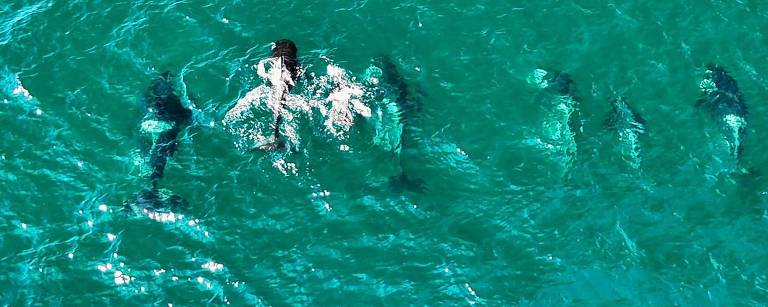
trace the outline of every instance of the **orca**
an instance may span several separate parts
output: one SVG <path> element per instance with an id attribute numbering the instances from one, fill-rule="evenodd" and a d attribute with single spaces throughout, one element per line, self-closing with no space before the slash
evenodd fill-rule
<path id="1" fill-rule="evenodd" d="M 268 61 L 271 67 L 269 72 L 263 72 L 267 77 L 275 99 L 279 100 L 279 106 L 275 113 L 273 125 L 273 141 L 269 143 L 252 148 L 252 150 L 262 150 L 269 151 L 285 148 L 285 142 L 282 138 L 280 131 L 280 127 L 283 119 L 281 113 L 283 105 L 289 94 L 300 78 L 301 72 L 301 67 L 297 57 L 298 53 L 298 49 L 296 45 L 293 41 L 286 39 L 281 39 L 274 42 L 272 52 Z"/>
<path id="2" fill-rule="evenodd" d="M 397 123 L 388 123 L 388 130 L 386 138 L 382 143 L 397 155 L 400 175 L 390 177 L 390 185 L 399 189 L 403 188 L 419 192 L 424 191 L 424 183 L 421 179 L 409 177 L 403 167 L 401 153 L 412 150 L 411 146 L 417 138 L 413 133 L 419 131 L 415 124 L 422 111 L 422 101 L 401 74 L 397 66 L 390 56 L 380 56 L 374 60 L 374 67 L 379 67 L 374 71 L 370 71 L 366 73 L 369 79 L 373 78 L 383 85 L 384 91 L 381 96 L 394 98 L 394 103 L 387 105 L 387 101 L 384 102 L 384 108 L 394 109 L 389 111 L 397 116 Z M 388 120 L 386 115 L 379 114 L 380 121 L 386 124 Z"/>
<path id="3" fill-rule="evenodd" d="M 615 131 L 618 135 L 621 146 L 620 150 L 623 155 L 625 160 L 635 169 L 639 168 L 640 162 L 640 137 L 645 131 L 645 121 L 629 104 L 624 96 L 616 98 L 609 99 L 611 110 L 607 119 L 606 118 L 605 126 Z"/>
<path id="4" fill-rule="evenodd" d="M 192 111 L 183 105 L 175 90 L 172 79 L 173 75 L 169 72 L 164 72 L 159 77 L 152 81 L 142 98 L 144 116 L 140 125 L 140 132 L 144 142 L 143 160 L 149 164 L 149 170 L 141 173 L 150 181 L 150 188 L 140 191 L 123 203 L 126 210 L 137 212 L 141 212 L 173 210 L 186 206 L 186 201 L 179 196 L 172 193 L 168 190 L 158 188 L 158 182 L 164 175 L 167 162 L 174 154 L 178 147 L 178 137 L 183 128 L 192 122 Z"/>
<path id="5" fill-rule="evenodd" d="M 699 85 L 703 96 L 697 102 L 697 106 L 710 114 L 718 124 L 723 136 L 729 147 L 730 155 L 734 157 L 738 160 L 742 152 L 743 142 L 746 132 L 747 123 L 746 118 L 748 111 L 741 92 L 735 79 L 728 74 L 722 67 L 714 64 L 709 64 L 703 78 Z"/>
<path id="6" fill-rule="evenodd" d="M 151 170 L 149 177 L 153 187 L 157 186 L 157 181 L 163 177 L 166 164 L 169 158 L 173 156 L 178 146 L 177 138 L 183 127 L 191 122 L 192 114 L 191 110 L 183 105 L 180 98 L 175 92 L 170 72 L 163 72 L 161 76 L 153 81 L 142 99 L 145 111 L 140 130 L 143 137 L 151 142 L 148 153 Z"/>
<path id="7" fill-rule="evenodd" d="M 582 129 L 576 120 L 574 113 L 578 112 L 579 101 L 573 81 L 569 73 L 553 70 L 536 69 L 528 78 L 528 82 L 542 89 L 536 97 L 536 103 L 544 110 L 545 116 L 542 126 L 541 134 L 534 142 L 536 146 L 546 151 L 549 156 L 560 165 L 560 175 L 565 175 L 570 168 L 577 155 L 576 133 Z"/>

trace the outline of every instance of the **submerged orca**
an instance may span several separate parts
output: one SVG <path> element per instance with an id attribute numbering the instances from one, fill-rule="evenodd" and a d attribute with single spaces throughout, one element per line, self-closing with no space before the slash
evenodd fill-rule
<path id="1" fill-rule="evenodd" d="M 141 124 L 141 132 L 152 144 L 149 150 L 149 163 L 152 171 L 149 177 L 152 183 L 153 187 L 157 185 L 157 181 L 163 177 L 165 167 L 169 157 L 173 156 L 177 148 L 177 138 L 184 125 L 189 124 L 192 117 L 192 111 L 183 105 L 179 97 L 175 94 L 170 72 L 163 72 L 161 76 L 153 81 L 144 96 L 143 101 L 146 112 Z"/>
<path id="2" fill-rule="evenodd" d="M 390 57 L 386 56 L 381 56 L 375 60 L 375 64 L 381 68 L 381 81 L 394 93 L 384 94 L 387 96 L 395 96 L 395 104 L 397 111 L 400 132 L 396 134 L 398 138 L 391 148 L 398 154 L 404 151 L 409 152 L 411 143 L 416 137 L 412 134 L 416 131 L 415 122 L 422 108 L 421 101 L 414 94 L 405 79 L 400 73 L 396 65 Z M 424 191 L 424 183 L 419 178 L 412 178 L 407 175 L 402 164 L 402 159 L 398 157 L 399 163 L 400 175 L 390 178 L 390 184 L 396 187 L 403 187 L 417 191 Z"/>
<path id="3" fill-rule="evenodd" d="M 299 80 L 301 72 L 301 67 L 297 58 L 298 50 L 293 41 L 286 39 L 281 39 L 274 42 L 272 52 L 270 59 L 272 72 L 269 77 L 270 85 L 273 91 L 280 103 L 280 109 L 277 110 L 273 124 L 274 128 L 274 141 L 270 143 L 259 146 L 252 149 L 269 150 L 281 149 L 285 147 L 285 143 L 281 138 L 280 129 L 282 118 L 281 112 L 282 104 L 287 98 L 293 88 Z"/>
<path id="4" fill-rule="evenodd" d="M 152 82 L 142 98 L 143 105 L 145 113 L 141 123 L 140 130 L 143 137 L 147 142 L 148 151 L 144 155 L 152 171 L 147 175 L 151 183 L 151 188 L 140 191 L 131 198 L 124 201 L 125 208 L 131 210 L 175 210 L 186 205 L 186 201 L 182 198 L 165 189 L 157 189 L 158 181 L 163 177 L 168 158 L 173 156 L 177 148 L 177 138 L 183 127 L 191 122 L 192 116 L 192 111 L 183 105 L 180 98 L 176 93 L 172 81 L 173 77 L 170 72 L 165 72 Z"/>
<path id="5" fill-rule="evenodd" d="M 718 124 L 729 147 L 730 154 L 738 160 L 741 153 L 743 142 L 746 132 L 746 123 L 747 108 L 737 83 L 722 67 L 716 65 L 710 64 L 705 72 L 705 75 L 699 86 L 704 96 L 697 101 L 697 106 L 706 110 L 714 117 Z"/>
<path id="6" fill-rule="evenodd" d="M 570 74 L 555 70 L 550 71 L 542 69 L 536 69 L 528 78 L 528 82 L 542 89 L 535 98 L 536 103 L 544 110 L 545 117 L 542 124 L 542 130 L 540 136 L 534 141 L 537 146 L 546 151 L 553 160 L 560 165 L 560 176 L 565 175 L 568 171 L 576 158 L 577 152 L 576 133 L 582 130 L 574 114 L 578 112 L 579 99 L 576 95 L 576 89 Z"/>
<path id="7" fill-rule="evenodd" d="M 615 130 L 618 134 L 619 140 L 622 145 L 621 151 L 625 158 L 633 168 L 638 168 L 640 163 L 640 149 L 639 136 L 645 132 L 645 121 L 628 103 L 625 97 L 614 98 L 609 100 L 611 107 L 611 111 L 605 123 L 606 127 Z"/>

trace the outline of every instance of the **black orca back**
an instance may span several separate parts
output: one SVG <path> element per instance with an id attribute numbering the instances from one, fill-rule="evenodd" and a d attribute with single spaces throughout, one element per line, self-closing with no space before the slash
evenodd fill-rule
<path id="1" fill-rule="evenodd" d="M 148 113 L 153 113 L 160 120 L 172 122 L 178 125 L 184 124 L 189 122 L 192 116 L 191 110 L 183 106 L 180 98 L 175 93 L 174 87 L 171 79 L 172 75 L 168 72 L 164 72 L 160 77 L 152 82 L 144 98 L 145 105 Z"/>
<path id="2" fill-rule="evenodd" d="M 743 100 L 742 94 L 735 79 L 731 76 L 721 66 L 711 64 L 707 66 L 708 72 L 706 78 L 710 80 L 714 83 L 714 89 L 705 96 L 698 104 L 708 107 L 711 111 L 717 115 L 732 114 L 738 115 L 743 117 L 747 115 L 747 107 Z"/>
<path id="3" fill-rule="evenodd" d="M 699 87 L 704 91 L 705 96 L 699 99 L 697 105 L 706 109 L 718 122 L 730 147 L 731 154 L 738 159 L 743 151 L 743 140 L 746 134 L 746 122 L 747 108 L 736 80 L 728 74 L 725 69 L 717 65 L 709 64 L 704 78 Z"/>
<path id="4" fill-rule="evenodd" d="M 300 66 L 297 55 L 298 54 L 298 50 L 294 42 L 290 40 L 286 39 L 281 39 L 275 42 L 271 57 L 275 58 L 279 58 L 282 62 L 283 66 L 289 71 L 292 80 L 294 84 L 298 81 L 300 69 Z M 289 92 L 292 86 L 288 84 L 289 88 Z"/>
<path id="5" fill-rule="evenodd" d="M 562 72 L 557 72 L 551 79 L 547 87 L 549 89 L 560 95 L 574 96 L 574 90 L 573 81 L 571 77 L 568 73 Z"/>
<path id="6" fill-rule="evenodd" d="M 169 72 L 165 72 L 151 83 L 144 97 L 149 119 L 170 123 L 170 128 L 161 132 L 152 140 L 153 145 L 149 153 L 149 161 L 152 171 L 150 178 L 154 186 L 159 179 L 163 177 L 165 167 L 169 157 L 172 157 L 177 148 L 177 138 L 183 126 L 191 121 L 192 116 L 192 112 L 182 104 L 181 100 L 175 93 L 174 85 L 171 80 L 172 76 Z"/>

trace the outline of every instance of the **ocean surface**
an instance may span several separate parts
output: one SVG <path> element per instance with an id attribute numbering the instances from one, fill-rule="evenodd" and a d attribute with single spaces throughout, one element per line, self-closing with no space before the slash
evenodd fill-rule
<path id="1" fill-rule="evenodd" d="M 768 126 L 768 3 L 758 0 L 593 1 L 589 0 L 491 1 L 235 1 L 103 1 L 5 0 L 0 5 L 0 304 L 6 306 L 160 305 L 311 306 L 366 305 L 493 306 L 767 306 L 768 296 Z M 150 185 L 142 171 L 140 132 L 143 96 L 151 82 L 166 70 L 173 74 L 178 96 L 194 112 L 194 123 L 185 128 L 159 186 L 189 202 L 174 211 L 126 211 L 123 203 Z M 290 149 L 271 152 L 249 150 L 267 136 L 272 114 L 262 106 L 233 123 L 227 120 L 229 110 L 266 82 L 258 72 L 259 61 L 269 57 L 272 42 L 283 37 L 296 41 L 304 74 L 291 95 L 293 104 L 285 123 Z M 700 85 L 710 64 L 720 65 L 736 80 L 748 110 L 742 151 L 734 158 L 715 117 L 695 105 L 702 96 Z M 387 85 L 370 76 L 379 58 L 390 58 L 407 87 L 408 99 L 419 108 L 399 109 L 392 99 L 367 94 Z M 608 123 L 612 99 L 622 97 L 643 120 L 642 129 L 621 130 Z M 561 72 L 570 77 L 569 95 L 557 94 L 543 76 Z M 402 149 L 386 143 L 402 136 Z"/>

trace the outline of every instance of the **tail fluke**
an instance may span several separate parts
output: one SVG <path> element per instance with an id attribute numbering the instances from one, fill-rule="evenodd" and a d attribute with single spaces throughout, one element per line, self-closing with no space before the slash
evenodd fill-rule
<path id="1" fill-rule="evenodd" d="M 162 212 L 167 211 L 174 212 L 180 209 L 188 207 L 188 202 L 180 196 L 166 189 L 161 189 L 154 188 L 150 189 L 145 189 L 137 193 L 130 198 L 124 201 L 124 206 L 126 210 L 128 210 L 139 213 L 148 210 L 156 212 Z"/>

